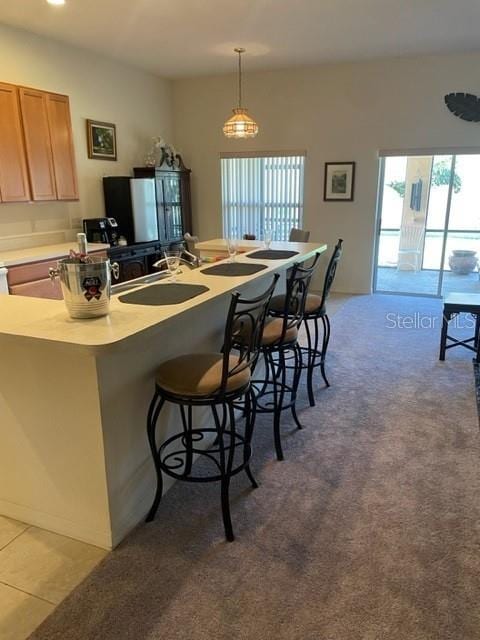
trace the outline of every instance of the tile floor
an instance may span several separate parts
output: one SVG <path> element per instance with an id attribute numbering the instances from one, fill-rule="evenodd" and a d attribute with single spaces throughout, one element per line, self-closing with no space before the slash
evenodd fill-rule
<path id="1" fill-rule="evenodd" d="M 0 640 L 25 640 L 33 631 L 54 609 L 94 568 L 107 553 L 105 550 L 50 532 L 0 516 Z M 352 295 L 346 294 L 338 294 L 332 293 L 328 304 L 330 316 L 334 315 Z"/>
<path id="2" fill-rule="evenodd" d="M 25 640 L 30 634 L 77 585 L 84 579 L 107 552 L 96 547 L 0 516 L 0 640 Z"/>

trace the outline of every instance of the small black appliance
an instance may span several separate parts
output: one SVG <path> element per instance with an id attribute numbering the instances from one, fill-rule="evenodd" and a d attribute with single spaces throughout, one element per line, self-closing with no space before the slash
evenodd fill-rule
<path id="1" fill-rule="evenodd" d="M 117 223 L 115 219 L 111 217 L 105 217 L 103 218 L 92 218 L 83 220 L 83 228 L 87 238 L 87 242 L 108 244 L 111 246 L 117 246 L 119 236 Z"/>

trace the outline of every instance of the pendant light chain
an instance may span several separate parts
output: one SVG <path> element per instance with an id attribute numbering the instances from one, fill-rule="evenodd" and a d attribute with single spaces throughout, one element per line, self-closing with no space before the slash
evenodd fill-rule
<path id="1" fill-rule="evenodd" d="M 242 76 L 241 57 L 242 51 L 241 49 L 237 49 L 238 55 L 238 64 L 239 74 L 238 72 L 239 78 L 239 108 L 243 107 L 242 106 Z"/>

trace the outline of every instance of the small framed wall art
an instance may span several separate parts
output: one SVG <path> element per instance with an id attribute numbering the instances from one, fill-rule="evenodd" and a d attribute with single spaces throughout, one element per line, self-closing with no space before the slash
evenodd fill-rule
<path id="1" fill-rule="evenodd" d="M 355 171 L 355 162 L 329 162 L 325 164 L 324 189 L 324 201 L 353 201 L 354 195 Z"/>
<path id="2" fill-rule="evenodd" d="M 92 159 L 113 160 L 117 160 L 116 129 L 115 124 L 91 120 L 87 120 L 87 131 L 88 157 Z"/>

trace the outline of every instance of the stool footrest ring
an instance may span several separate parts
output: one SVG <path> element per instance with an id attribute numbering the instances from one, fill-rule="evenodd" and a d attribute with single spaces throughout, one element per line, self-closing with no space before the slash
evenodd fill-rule
<path id="1" fill-rule="evenodd" d="M 191 429 L 192 443 L 188 445 L 188 435 L 184 433 L 177 434 L 163 442 L 159 449 L 159 465 L 162 472 L 175 479 L 190 482 L 198 482 L 203 483 L 208 482 L 221 481 L 220 464 L 215 454 L 220 454 L 220 445 L 216 442 L 216 438 L 222 437 L 226 439 L 223 449 L 227 454 L 232 447 L 237 448 L 242 448 L 242 460 L 231 471 L 229 476 L 236 475 L 246 468 L 251 458 L 251 445 L 243 435 L 226 429 L 220 433 L 214 428 Z M 185 466 L 185 458 L 187 452 L 207 458 L 215 467 L 218 472 L 211 475 L 197 476 L 190 474 L 186 475 L 178 470 Z M 195 447 L 193 443 L 203 441 L 210 433 L 214 442 L 211 447 L 203 449 Z M 181 448 L 168 451 L 174 444 L 180 444 Z"/>

